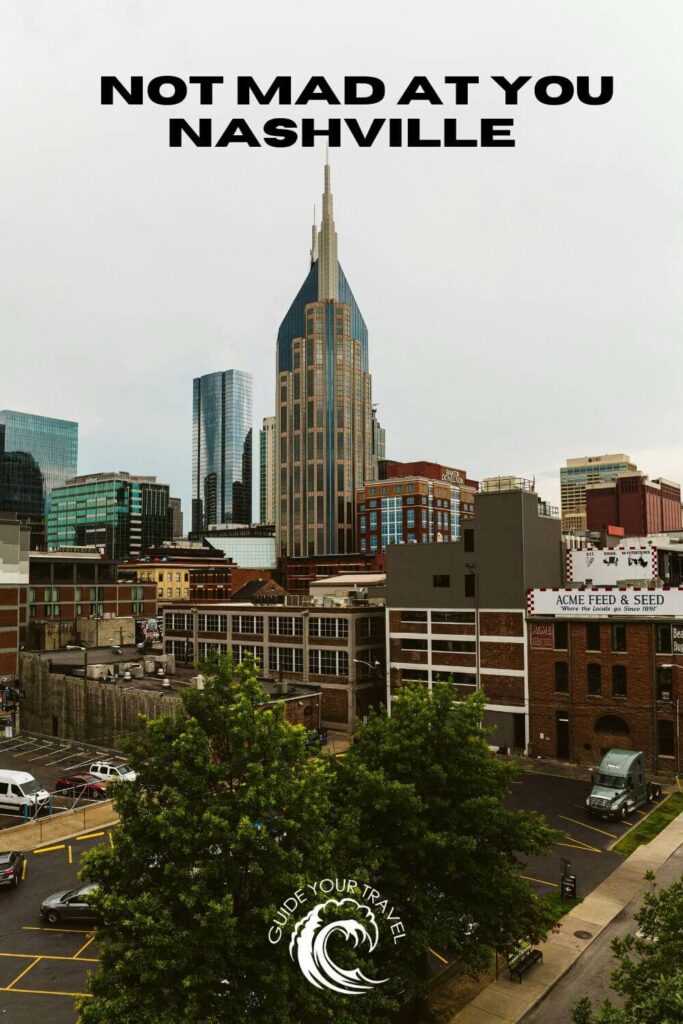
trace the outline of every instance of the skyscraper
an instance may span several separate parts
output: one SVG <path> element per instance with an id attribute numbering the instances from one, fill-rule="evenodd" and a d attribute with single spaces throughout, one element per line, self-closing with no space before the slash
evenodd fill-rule
<path id="1" fill-rule="evenodd" d="M 277 470 L 276 459 L 277 437 L 277 417 L 264 417 L 259 439 L 260 473 L 260 523 L 265 524 L 274 524 L 276 520 L 276 490 Z"/>
<path id="2" fill-rule="evenodd" d="M 624 454 L 610 454 L 597 456 L 567 459 L 565 466 L 560 469 L 562 530 L 583 531 L 587 530 L 586 501 L 586 486 L 613 482 L 621 473 L 637 471 L 637 467 L 631 461 L 629 456 Z"/>
<path id="3" fill-rule="evenodd" d="M 4 471 L 4 488 L 14 489 L 16 501 L 22 493 L 31 506 L 23 508 L 14 507 L 14 511 L 35 514 L 35 496 L 37 484 L 36 465 L 42 475 L 42 483 L 45 513 L 49 512 L 52 489 L 62 485 L 77 473 L 78 439 L 78 423 L 10 410 L 1 410 L 0 418 L 0 450 L 4 453 L 25 453 L 33 459 L 7 459 Z"/>
<path id="4" fill-rule="evenodd" d="M 200 532 L 214 524 L 251 524 L 252 514 L 252 375 L 235 369 L 208 374 L 193 380 L 193 447 L 192 532 Z"/>
<path id="5" fill-rule="evenodd" d="M 373 444 L 371 382 L 368 366 L 368 335 L 366 326 L 337 257 L 337 242 L 330 185 L 330 166 L 326 163 L 324 171 L 323 211 L 320 232 L 313 226 L 310 270 L 279 328 L 277 343 L 277 376 L 276 409 L 278 419 L 277 554 L 293 556 L 355 552 L 355 490 L 372 477 Z"/>

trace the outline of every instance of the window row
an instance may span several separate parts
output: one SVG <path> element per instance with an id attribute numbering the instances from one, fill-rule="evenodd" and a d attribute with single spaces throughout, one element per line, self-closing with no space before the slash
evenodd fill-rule
<path id="1" fill-rule="evenodd" d="M 475 624 L 475 613 L 463 611 L 432 611 L 431 616 L 432 624 L 462 624 L 471 625 Z M 400 615 L 400 619 L 401 623 L 427 623 L 428 619 L 428 615 L 427 611 L 421 610 L 403 610 Z"/>
<path id="2" fill-rule="evenodd" d="M 612 665 L 611 670 L 611 691 L 613 697 L 627 698 L 627 668 L 622 665 Z M 588 663 L 586 671 L 587 694 L 594 696 L 602 696 L 602 666 L 597 663 Z M 569 673 L 569 664 L 564 661 L 557 661 L 555 665 L 555 691 L 561 693 L 568 693 L 570 688 Z"/>

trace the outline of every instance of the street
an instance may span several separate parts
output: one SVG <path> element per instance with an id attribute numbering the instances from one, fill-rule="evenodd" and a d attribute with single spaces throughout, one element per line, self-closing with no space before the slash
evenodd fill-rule
<path id="1" fill-rule="evenodd" d="M 568 972 L 539 1004 L 523 1018 L 524 1024 L 571 1024 L 571 1007 L 581 998 L 587 995 L 595 1004 L 612 995 L 609 985 L 609 977 L 614 965 L 610 943 L 615 936 L 622 936 L 638 929 L 633 920 L 642 900 L 642 891 L 624 909 L 604 930 Z M 655 875 L 660 888 L 665 888 L 683 876 L 683 847 L 682 845 Z"/>

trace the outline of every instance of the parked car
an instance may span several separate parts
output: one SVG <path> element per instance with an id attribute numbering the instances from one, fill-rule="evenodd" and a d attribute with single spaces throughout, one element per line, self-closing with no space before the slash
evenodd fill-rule
<path id="1" fill-rule="evenodd" d="M 134 782 L 138 775 L 126 764 L 122 762 L 106 761 L 99 761 L 90 765 L 89 774 L 95 776 L 99 779 L 105 781 L 115 781 L 120 780 Z"/>
<path id="2" fill-rule="evenodd" d="M 76 774 L 58 779 L 55 785 L 56 790 L 63 793 L 74 796 L 84 796 L 91 799 L 107 799 L 107 794 L 106 783 L 100 778 L 92 774 Z"/>
<path id="3" fill-rule="evenodd" d="M 7 852 L 0 852 L 0 887 L 5 886 L 17 887 L 20 881 L 23 880 L 23 869 L 26 858 L 24 853 L 19 851 L 9 851 Z"/>
<path id="4" fill-rule="evenodd" d="M 101 920 L 101 916 L 89 904 L 88 897 L 95 887 L 93 884 L 88 884 L 75 889 L 57 892 L 43 901 L 40 910 L 40 916 L 50 924 L 55 925 L 62 921 L 85 921 L 98 924 Z"/>
<path id="5" fill-rule="evenodd" d="M 38 810 L 49 804 L 50 797 L 48 793 L 33 776 L 25 772 L 12 770 L 0 769 L 0 812 L 14 812 L 21 813 L 27 805 L 33 810 Z"/>

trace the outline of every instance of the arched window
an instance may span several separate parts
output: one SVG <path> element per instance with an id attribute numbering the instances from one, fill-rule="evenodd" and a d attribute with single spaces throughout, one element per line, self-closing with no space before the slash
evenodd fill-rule
<path id="1" fill-rule="evenodd" d="M 606 715 L 597 720 L 595 727 L 595 731 L 599 733 L 607 733 L 619 735 L 629 735 L 630 731 L 626 722 L 620 717 L 613 715 Z"/>

